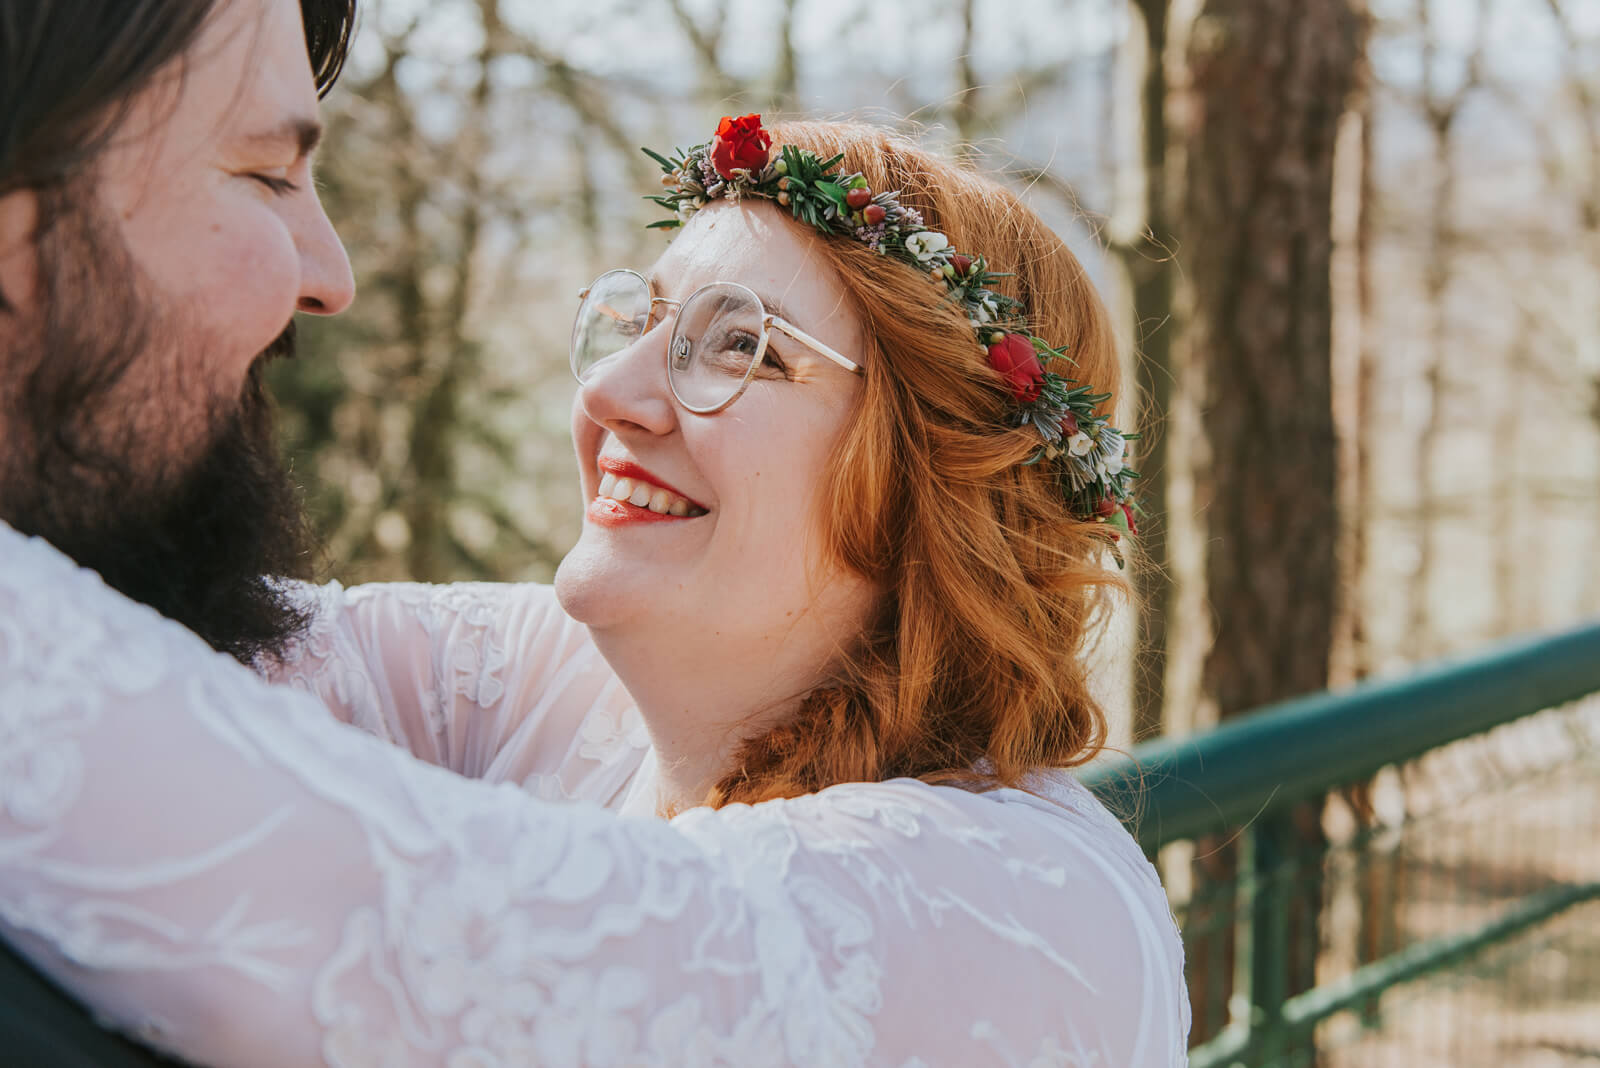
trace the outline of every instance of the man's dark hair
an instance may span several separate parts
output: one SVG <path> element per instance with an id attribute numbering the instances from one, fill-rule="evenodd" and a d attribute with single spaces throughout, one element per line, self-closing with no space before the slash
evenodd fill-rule
<path id="1" fill-rule="evenodd" d="M 116 129 L 130 101 L 163 67 L 187 53 L 218 0 L 0 0 L 0 196 L 23 187 L 45 190 L 66 184 L 81 175 Z M 300 0 L 310 65 L 320 94 L 326 92 L 337 78 L 346 57 L 355 20 L 356 0 Z"/>

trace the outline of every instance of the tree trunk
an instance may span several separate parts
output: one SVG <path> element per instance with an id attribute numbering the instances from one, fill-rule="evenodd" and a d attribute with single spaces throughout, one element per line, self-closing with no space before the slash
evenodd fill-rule
<path id="1" fill-rule="evenodd" d="M 1170 0 L 1135 0 L 1145 34 L 1145 67 L 1141 92 L 1141 157 L 1144 174 L 1143 230 L 1118 248 L 1130 281 L 1136 341 L 1135 367 L 1139 398 L 1151 418 L 1135 420 L 1137 425 L 1165 418 L 1165 425 L 1152 426 L 1140 441 L 1136 463 L 1142 475 L 1139 488 L 1142 507 L 1149 513 L 1141 524 L 1140 542 L 1147 564 L 1138 571 L 1142 632 L 1134 679 L 1132 739 L 1137 742 L 1161 733 L 1165 724 L 1166 681 L 1173 588 L 1168 537 L 1171 530 L 1168 487 L 1175 371 L 1173 356 L 1175 273 L 1173 250 L 1177 247 L 1169 204 L 1166 101 L 1168 88 L 1165 65 Z"/>
<path id="2" fill-rule="evenodd" d="M 404 501 L 405 514 L 413 535 L 407 556 L 410 575 L 420 581 L 444 581 L 465 553 L 452 534 L 447 518 L 450 504 L 457 496 L 457 450 L 466 419 L 461 405 L 463 386 L 477 375 L 479 346 L 471 334 L 469 311 L 474 286 L 473 271 L 482 223 L 481 204 L 483 174 L 481 164 L 488 147 L 488 113 L 491 89 L 490 66 L 501 49 L 503 34 L 499 0 L 478 0 L 483 39 L 476 61 L 477 82 L 469 97 L 469 108 L 455 147 L 456 157 L 465 163 L 461 212 L 454 222 L 457 254 L 451 288 L 436 317 L 435 338 L 438 358 L 429 364 L 426 388 L 413 422 L 409 454 L 416 489 Z"/>
<path id="3" fill-rule="evenodd" d="M 955 58 L 957 86 L 951 106 L 951 116 L 957 137 L 955 151 L 959 158 L 971 162 L 975 160 L 980 121 L 979 98 L 982 88 L 973 63 L 973 57 L 976 26 L 976 0 L 960 0 L 958 11 L 960 26 L 960 36 Z"/>
<path id="4" fill-rule="evenodd" d="M 1374 103 L 1369 69 L 1364 65 L 1350 116 L 1358 131 L 1344 143 L 1352 158 L 1344 160 L 1343 195 L 1348 198 L 1341 242 L 1348 243 L 1346 287 L 1342 295 L 1336 291 L 1335 310 L 1346 331 L 1343 375 L 1334 379 L 1341 456 L 1339 478 L 1341 520 L 1340 583 L 1342 594 L 1331 681 L 1337 687 L 1365 679 L 1373 669 L 1362 586 L 1369 567 L 1369 525 L 1378 505 L 1372 426 L 1376 426 L 1375 387 L 1379 356 L 1374 325 L 1372 271 L 1373 218 L 1376 193 L 1374 158 Z M 1339 791 L 1357 828 L 1353 836 L 1370 838 L 1352 873 L 1349 889 L 1357 903 L 1357 923 L 1350 955 L 1357 966 L 1376 961 L 1392 947 L 1398 918 L 1397 891 L 1400 876 L 1397 849 L 1371 837 L 1378 823 L 1371 778 L 1347 785 Z M 1375 996 L 1360 1006 L 1364 1022 L 1376 1024 L 1381 1000 Z M 1364 20 L 1370 18 L 1364 0 L 1355 0 Z"/>
<path id="5" fill-rule="evenodd" d="M 1202 425 L 1210 456 L 1201 484 L 1209 521 L 1207 572 L 1216 636 L 1204 668 L 1205 684 L 1224 718 L 1327 685 L 1337 603 L 1336 449 L 1331 394 L 1331 212 L 1335 140 L 1361 54 L 1361 23 L 1346 0 L 1207 0 L 1190 38 L 1191 121 L 1186 149 L 1184 247 L 1193 300 L 1185 344 L 1204 367 L 1209 389 Z M 1322 890 L 1320 804 L 1293 813 L 1298 851 L 1310 861 L 1286 874 L 1290 927 L 1284 992 L 1291 995 L 1313 981 Z M 1197 842 L 1196 897 L 1203 899 L 1212 880 L 1233 878 L 1237 863 L 1231 844 Z M 1197 1007 L 1216 1000 L 1217 991 L 1192 989 Z M 1226 947 L 1196 945 L 1197 964 Z M 1205 986 L 1212 969 L 1195 967 L 1191 983 Z"/>
<path id="6" fill-rule="evenodd" d="M 1561 40 L 1564 86 L 1579 120 L 1576 154 L 1579 161 L 1574 178 L 1580 228 L 1578 237 L 1589 264 L 1587 295 L 1578 297 L 1577 307 L 1591 309 L 1600 303 L 1600 225 L 1600 94 L 1583 59 L 1594 38 L 1585 40 L 1580 34 L 1569 9 L 1578 6 L 1566 0 L 1545 0 Z M 1590 611 L 1600 611 L 1600 563 L 1591 552 L 1585 559 L 1579 580 L 1580 604 Z M 1600 431 L 1600 370 L 1590 365 L 1590 414 L 1596 429 Z M 1596 508 L 1593 521 L 1600 525 L 1600 484 L 1591 491 Z M 1582 340 L 1573 345 L 1581 352 Z"/>

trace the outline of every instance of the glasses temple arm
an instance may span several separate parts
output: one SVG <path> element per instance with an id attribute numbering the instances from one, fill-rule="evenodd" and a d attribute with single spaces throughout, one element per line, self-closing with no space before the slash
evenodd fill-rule
<path id="1" fill-rule="evenodd" d="M 858 364 L 778 316 L 769 316 L 771 325 L 852 373 L 861 373 L 862 369 Z"/>

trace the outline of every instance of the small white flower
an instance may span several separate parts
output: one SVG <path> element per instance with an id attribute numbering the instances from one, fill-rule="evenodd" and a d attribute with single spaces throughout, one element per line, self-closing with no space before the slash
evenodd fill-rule
<path id="1" fill-rule="evenodd" d="M 949 247 L 948 239 L 941 233 L 934 231 L 920 231 L 905 239 L 905 248 L 914 255 L 919 262 L 927 262 Z"/>
<path id="2" fill-rule="evenodd" d="M 1073 456 L 1080 457 L 1088 455 L 1095 447 L 1094 441 L 1085 433 L 1081 431 L 1068 438 L 1068 449 Z"/>
<path id="3" fill-rule="evenodd" d="M 1101 457 L 1097 465 L 1102 474 L 1109 477 L 1119 474 L 1125 467 L 1126 441 L 1118 434 L 1108 429 L 1101 434 Z"/>
<path id="4" fill-rule="evenodd" d="M 974 308 L 974 314 L 970 321 L 976 328 L 993 322 L 994 315 L 987 301 L 977 304 Z"/>

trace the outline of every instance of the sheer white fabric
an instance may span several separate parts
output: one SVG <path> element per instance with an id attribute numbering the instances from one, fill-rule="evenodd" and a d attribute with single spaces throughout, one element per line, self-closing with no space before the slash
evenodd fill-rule
<path id="1" fill-rule="evenodd" d="M 1124 830 L 1069 776 L 1042 781 L 1037 792 L 972 793 L 908 781 L 841 785 L 801 799 L 689 812 L 669 821 L 626 814 L 648 788 L 649 750 L 636 713 L 546 588 L 523 586 L 316 588 L 317 627 L 272 683 L 209 650 L 186 630 L 116 595 L 47 545 L 0 527 L 0 933 L 113 1024 L 195 1062 L 233 1066 L 893 1065 L 1166 1066 L 1182 1064 L 1188 1021 L 1177 935 L 1154 873 Z"/>

